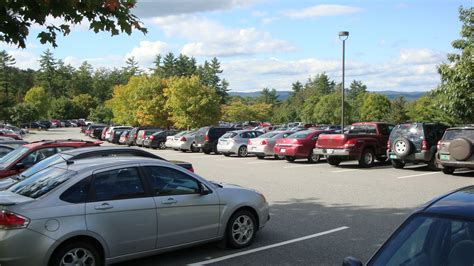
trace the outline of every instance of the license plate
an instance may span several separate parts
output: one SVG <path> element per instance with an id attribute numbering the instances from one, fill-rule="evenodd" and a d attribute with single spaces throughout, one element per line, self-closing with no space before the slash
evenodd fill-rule
<path id="1" fill-rule="evenodd" d="M 441 154 L 440 157 L 441 160 L 450 160 L 450 156 L 445 154 Z"/>
<path id="2" fill-rule="evenodd" d="M 252 150 L 256 150 L 256 147 L 252 147 L 251 151 Z"/>
<path id="3" fill-rule="evenodd" d="M 281 148 L 280 151 L 281 153 L 286 152 L 286 149 L 285 148 Z"/>
<path id="4" fill-rule="evenodd" d="M 397 159 L 397 156 L 394 154 L 390 154 L 389 157 L 391 159 Z"/>
<path id="5" fill-rule="evenodd" d="M 335 153 L 334 152 L 334 150 L 332 149 L 326 149 L 326 153 L 331 154 Z"/>

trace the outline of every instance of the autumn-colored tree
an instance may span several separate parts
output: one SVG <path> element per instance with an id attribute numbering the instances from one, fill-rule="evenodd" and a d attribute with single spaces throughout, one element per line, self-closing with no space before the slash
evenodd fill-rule
<path id="1" fill-rule="evenodd" d="M 220 117 L 220 99 L 215 90 L 203 85 L 200 81 L 198 76 L 192 76 L 190 77 L 174 77 L 169 79 L 167 88 L 164 91 L 167 98 L 166 107 L 170 115 L 170 119 L 176 128 L 196 128 L 208 125 L 216 124 Z"/>
<path id="2" fill-rule="evenodd" d="M 50 104 L 50 100 L 48 95 L 45 90 L 41 87 L 37 86 L 32 88 L 28 90 L 24 98 L 25 103 L 35 107 L 38 112 L 38 117 L 41 118 L 47 118 L 48 116 L 48 111 Z"/>
<path id="3" fill-rule="evenodd" d="M 138 86 L 134 88 L 132 92 L 133 106 L 135 110 L 134 114 L 135 120 L 139 125 L 148 126 L 158 126 L 164 128 L 170 126 L 170 123 L 168 113 L 165 108 L 166 100 L 164 93 L 165 81 L 156 76 L 141 76 L 133 78 L 139 80 Z"/>

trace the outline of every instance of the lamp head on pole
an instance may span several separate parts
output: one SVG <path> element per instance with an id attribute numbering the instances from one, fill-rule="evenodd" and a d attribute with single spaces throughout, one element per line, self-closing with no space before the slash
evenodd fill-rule
<path id="1" fill-rule="evenodd" d="M 346 40 L 349 36 L 349 32 L 347 31 L 341 31 L 340 30 L 339 35 L 340 40 Z"/>

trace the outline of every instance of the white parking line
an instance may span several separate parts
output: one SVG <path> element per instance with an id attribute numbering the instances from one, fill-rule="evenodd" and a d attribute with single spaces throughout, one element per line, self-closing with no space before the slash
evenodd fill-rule
<path id="1" fill-rule="evenodd" d="M 212 259 L 191 264 L 188 265 L 190 266 L 205 265 L 237 257 L 253 253 L 281 246 L 297 242 L 309 239 L 314 238 L 333 233 L 344 230 L 350 228 L 346 226 L 342 226 L 337 228 L 322 232 L 302 237 L 270 245 L 257 248 L 236 253 L 218 258 Z"/>
<path id="2" fill-rule="evenodd" d="M 253 162 L 247 162 L 247 164 L 259 164 L 270 163 L 273 161 L 257 161 Z"/>
<path id="3" fill-rule="evenodd" d="M 424 173 L 420 174 L 412 175 L 397 177 L 397 179 L 404 179 L 414 177 L 423 176 L 428 175 L 439 174 L 439 172 L 431 172 L 427 173 Z"/>
<path id="4" fill-rule="evenodd" d="M 309 167 L 316 166 L 316 164 L 307 164 L 303 165 L 298 165 L 286 166 L 283 168 L 287 169 L 292 168 L 296 168 Z"/>
<path id="5" fill-rule="evenodd" d="M 332 173 L 340 173 L 354 171 L 359 171 L 359 169 L 346 169 L 342 170 L 332 171 Z"/>

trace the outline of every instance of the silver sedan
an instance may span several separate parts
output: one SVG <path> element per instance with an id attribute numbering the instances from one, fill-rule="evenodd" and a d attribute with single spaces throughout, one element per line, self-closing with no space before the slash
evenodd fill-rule
<path id="1" fill-rule="evenodd" d="M 272 131 L 274 132 L 269 132 L 258 137 L 253 139 L 249 140 L 248 145 L 248 154 L 256 154 L 257 158 L 262 159 L 267 156 L 273 156 L 278 159 L 278 155 L 274 154 L 273 149 L 278 139 L 285 138 L 294 133 L 296 131 Z"/>
<path id="2" fill-rule="evenodd" d="M 218 139 L 217 151 L 227 156 L 231 154 L 236 154 L 240 157 L 246 157 L 248 154 L 248 150 L 247 145 L 249 139 L 256 138 L 264 133 L 260 131 L 248 130 L 237 130 L 235 131 L 230 131 L 226 133 Z"/>
<path id="3" fill-rule="evenodd" d="M 230 247 L 241 248 L 249 246 L 255 238 L 257 231 L 265 226 L 270 217 L 268 203 L 263 195 L 253 190 L 231 185 L 210 182 L 199 176 L 167 162 L 154 159 L 126 157 L 112 157 L 107 158 L 70 161 L 44 169 L 4 191 L 0 192 L 0 262 L 1 266 L 14 265 L 102 265 L 155 254 L 197 244 L 224 239 Z"/>
<path id="4" fill-rule="evenodd" d="M 177 140 L 175 140 L 175 144 L 178 149 L 184 152 L 189 151 L 194 152 L 198 152 L 199 150 L 200 149 L 195 146 L 195 138 L 196 132 L 189 132 L 189 133 L 179 136 Z"/>

